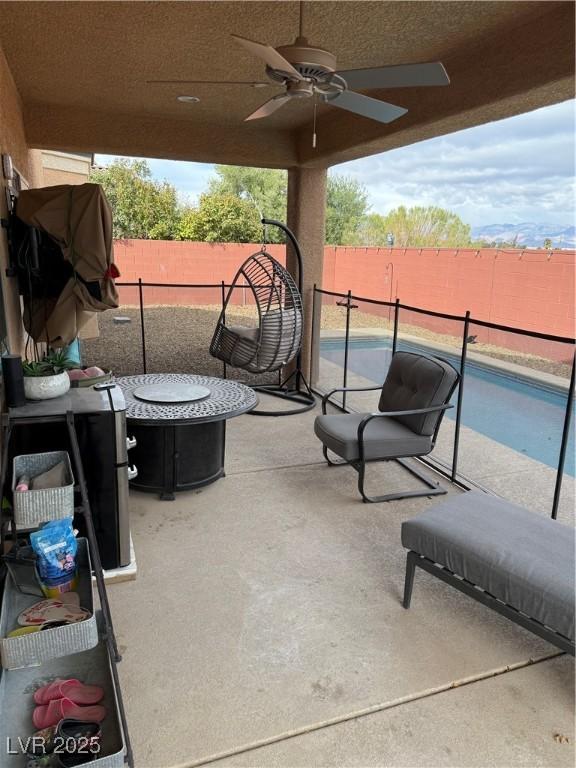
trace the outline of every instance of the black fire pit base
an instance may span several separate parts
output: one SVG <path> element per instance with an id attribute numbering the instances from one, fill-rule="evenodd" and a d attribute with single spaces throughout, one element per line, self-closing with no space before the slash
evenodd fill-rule
<path id="1" fill-rule="evenodd" d="M 152 493 L 159 493 L 162 500 L 174 500 L 176 492 L 195 489 L 209 484 L 224 476 L 225 435 L 226 425 L 225 420 L 197 424 L 172 424 L 168 423 L 144 424 L 140 421 L 128 419 L 128 433 L 137 439 L 137 445 L 129 452 L 138 470 L 138 476 L 130 482 L 130 487 L 136 490 Z"/>

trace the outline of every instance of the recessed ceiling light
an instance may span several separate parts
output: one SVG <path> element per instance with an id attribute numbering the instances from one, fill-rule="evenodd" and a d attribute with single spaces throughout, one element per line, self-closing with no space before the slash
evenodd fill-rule
<path id="1" fill-rule="evenodd" d="M 176 97 L 178 101 L 188 103 L 195 103 L 200 101 L 199 97 L 194 96 L 184 95 L 180 95 Z"/>

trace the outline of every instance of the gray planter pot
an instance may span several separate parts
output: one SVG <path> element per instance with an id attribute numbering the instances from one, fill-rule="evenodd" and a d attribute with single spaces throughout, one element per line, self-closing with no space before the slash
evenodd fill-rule
<path id="1" fill-rule="evenodd" d="M 30 400 L 44 400 L 58 397 L 66 393 L 70 388 L 70 380 L 67 372 L 65 371 L 59 374 L 44 376 L 24 376 L 24 389 L 26 398 Z"/>

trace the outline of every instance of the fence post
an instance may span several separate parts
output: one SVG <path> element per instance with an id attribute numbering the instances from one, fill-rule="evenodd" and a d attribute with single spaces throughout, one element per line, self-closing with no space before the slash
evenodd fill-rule
<path id="1" fill-rule="evenodd" d="M 551 517 L 556 520 L 557 516 L 563 478 L 566 453 L 569 435 L 571 418 L 574 399 L 575 377 L 576 354 L 574 355 L 570 383 L 565 414 L 558 466 L 554 494 Z"/>
<path id="2" fill-rule="evenodd" d="M 146 347 L 145 334 L 144 315 L 143 292 L 143 288 L 142 279 L 138 278 L 139 301 L 140 315 L 141 335 L 142 355 L 143 369 L 143 373 L 146 374 L 147 372 Z"/>
<path id="3" fill-rule="evenodd" d="M 225 284 L 223 280 L 221 282 L 221 290 L 222 312 L 222 320 L 225 325 Z M 227 365 L 225 361 L 223 361 L 223 378 L 227 380 Z"/>
<path id="4" fill-rule="evenodd" d="M 464 324 L 460 366 L 460 378 L 458 390 L 455 431 L 451 478 L 452 482 L 456 482 L 459 450 L 459 444 L 463 398 L 464 384 L 470 321 L 470 311 L 468 310 L 465 315 Z"/>
<path id="5" fill-rule="evenodd" d="M 312 317 L 310 339 L 310 367 L 309 371 L 310 383 L 312 390 L 316 384 L 317 374 L 319 367 L 319 355 L 320 353 L 318 340 L 319 336 L 317 332 L 317 324 L 318 320 L 317 315 L 318 311 L 317 300 L 317 284 L 314 282 L 312 296 Z M 315 347 L 318 343 L 318 349 Z"/>
<path id="6" fill-rule="evenodd" d="M 351 290 L 348 290 L 347 296 L 346 311 L 345 341 L 344 360 L 343 383 L 343 387 L 347 386 L 348 361 L 349 343 L 350 316 L 351 306 Z M 342 406 L 345 411 L 346 408 L 346 398 L 347 392 L 342 392 Z"/>
<path id="7" fill-rule="evenodd" d="M 397 296 L 395 303 L 394 328 L 393 333 L 393 337 L 392 354 L 395 354 L 397 346 L 398 325 L 399 319 L 399 299 Z"/>

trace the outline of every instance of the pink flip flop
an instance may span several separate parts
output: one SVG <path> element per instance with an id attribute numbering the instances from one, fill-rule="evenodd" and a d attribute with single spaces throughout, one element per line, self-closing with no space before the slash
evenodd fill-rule
<path id="1" fill-rule="evenodd" d="M 84 706 L 79 706 L 65 697 L 61 699 L 53 700 L 45 705 L 36 707 L 32 715 L 33 723 L 36 729 L 40 730 L 55 725 L 61 720 L 67 718 L 71 718 L 77 720 L 100 723 L 106 716 L 106 710 L 102 705 Z"/>
<path id="2" fill-rule="evenodd" d="M 103 698 L 104 692 L 102 688 L 98 686 L 85 685 L 76 679 L 57 679 L 51 683 L 36 690 L 33 697 L 36 704 L 41 705 L 47 705 L 51 700 L 60 699 L 67 699 L 78 705 L 88 705 L 95 704 Z"/>

